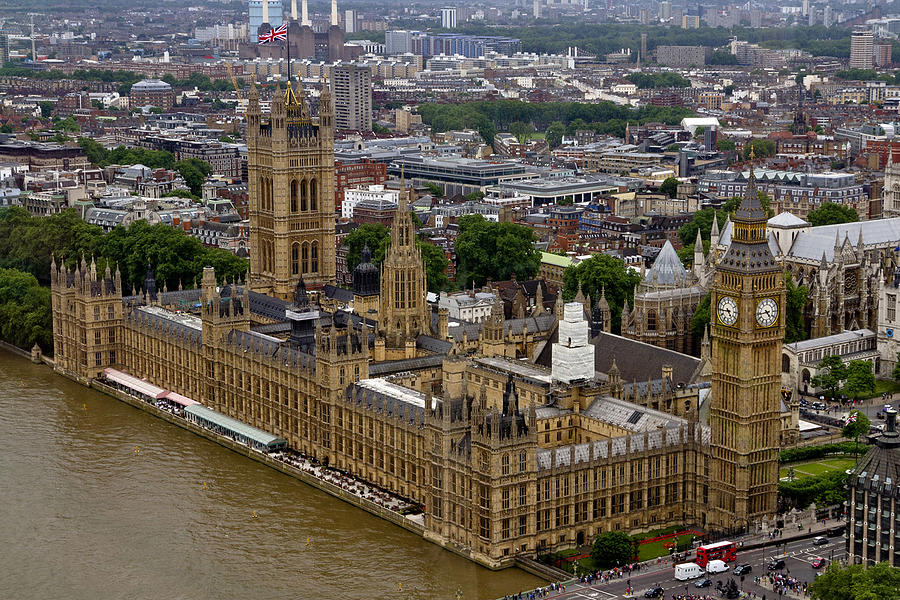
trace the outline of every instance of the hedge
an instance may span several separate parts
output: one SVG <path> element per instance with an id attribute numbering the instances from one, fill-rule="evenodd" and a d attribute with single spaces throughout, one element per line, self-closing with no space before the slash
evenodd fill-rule
<path id="1" fill-rule="evenodd" d="M 831 455 L 846 454 L 865 454 L 869 447 L 865 444 L 858 445 L 854 442 L 849 441 L 829 444 L 788 449 L 781 451 L 779 461 L 783 464 L 820 458 Z"/>

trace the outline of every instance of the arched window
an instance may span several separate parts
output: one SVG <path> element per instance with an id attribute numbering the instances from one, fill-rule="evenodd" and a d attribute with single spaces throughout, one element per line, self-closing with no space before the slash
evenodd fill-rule
<path id="1" fill-rule="evenodd" d="M 309 243 L 304 243 L 301 250 L 302 262 L 302 273 L 309 273 Z"/>
<path id="2" fill-rule="evenodd" d="M 655 310 L 650 310 L 647 314 L 647 330 L 652 331 L 656 331 L 657 321 L 657 316 Z"/>
<path id="3" fill-rule="evenodd" d="M 291 269 L 292 275 L 298 275 L 300 266 L 299 263 L 299 257 L 300 249 L 298 243 L 293 243 L 291 250 Z"/>
<path id="4" fill-rule="evenodd" d="M 296 213 L 298 209 L 299 196 L 298 189 L 298 182 L 295 180 L 291 180 L 290 187 L 290 209 L 292 213 Z"/>
<path id="5" fill-rule="evenodd" d="M 300 203 L 301 211 L 307 211 L 308 207 L 308 183 L 306 180 L 302 180 L 300 186 L 301 184 L 300 197 Z"/>
<path id="6" fill-rule="evenodd" d="M 310 211 L 317 211 L 317 193 L 318 191 L 317 180 L 313 178 L 310 181 Z"/>
<path id="7" fill-rule="evenodd" d="M 782 358 L 782 373 L 786 373 L 790 372 L 790 359 L 788 355 L 783 353 Z"/>
<path id="8" fill-rule="evenodd" d="M 318 273 L 319 269 L 318 243 L 319 242 L 313 240 L 311 247 L 311 272 Z"/>
<path id="9" fill-rule="evenodd" d="M 265 184 L 265 180 L 262 176 L 258 176 L 258 180 L 257 193 L 259 208 L 264 210 L 266 208 L 265 203 L 265 195 L 266 191 Z"/>

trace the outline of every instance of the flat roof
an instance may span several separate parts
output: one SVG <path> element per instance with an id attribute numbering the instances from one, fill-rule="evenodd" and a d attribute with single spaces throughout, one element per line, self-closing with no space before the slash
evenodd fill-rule
<path id="1" fill-rule="evenodd" d="M 188 406 L 184 408 L 185 412 L 191 414 L 243 436 L 265 446 L 286 442 L 284 440 L 267 432 L 232 418 L 213 410 L 198 404 Z"/>
<path id="2" fill-rule="evenodd" d="M 363 379 L 357 382 L 359 386 L 385 395 L 389 397 L 415 406 L 423 410 L 426 406 L 426 398 L 425 394 L 413 389 L 391 382 L 384 378 L 373 378 L 369 379 Z"/>
<path id="3" fill-rule="evenodd" d="M 202 322 L 201 318 L 191 314 L 172 311 L 159 306 L 142 306 L 137 308 L 137 310 L 165 319 L 177 322 L 192 329 L 202 332 Z"/>
<path id="4" fill-rule="evenodd" d="M 104 369 L 104 375 L 109 379 L 119 384 L 152 398 L 157 399 L 164 397 L 166 393 L 165 389 L 161 388 L 135 377 L 112 368 Z"/>
<path id="5" fill-rule="evenodd" d="M 574 264 L 574 260 L 569 257 L 546 252 L 541 252 L 541 262 L 565 268 Z"/>

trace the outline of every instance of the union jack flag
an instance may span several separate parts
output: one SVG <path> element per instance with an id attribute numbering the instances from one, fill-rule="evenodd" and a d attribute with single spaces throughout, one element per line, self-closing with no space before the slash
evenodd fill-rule
<path id="1" fill-rule="evenodd" d="M 287 24 L 285 23 L 266 34 L 261 34 L 257 37 L 260 44 L 264 44 L 273 42 L 277 40 L 286 41 L 287 33 Z"/>
<path id="2" fill-rule="evenodd" d="M 844 426 L 848 425 L 857 421 L 858 412 L 853 412 L 846 417 L 844 421 Z"/>

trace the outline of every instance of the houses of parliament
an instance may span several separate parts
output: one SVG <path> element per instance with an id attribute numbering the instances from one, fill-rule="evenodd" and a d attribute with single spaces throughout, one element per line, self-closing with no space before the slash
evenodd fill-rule
<path id="1" fill-rule="evenodd" d="M 465 329 L 426 302 L 426 280 L 404 189 L 401 195 L 385 260 L 377 267 L 366 249 L 343 302 L 328 296 L 334 288 L 333 118 L 329 90 L 323 91 L 319 116 L 310 116 L 302 88 L 277 90 L 269 115 L 261 115 L 257 89 L 251 89 L 247 114 L 252 261 L 247 281 L 219 281 L 211 266 L 204 269 L 199 289 L 159 290 L 151 267 L 140 291 L 124 292 L 119 272 L 83 258 L 72 270 L 53 263 L 51 274 L 56 370 L 87 385 L 111 367 L 171 390 L 222 413 L 287 440 L 289 447 L 424 506 L 425 538 L 494 569 L 511 565 L 517 555 L 532 556 L 585 544 L 603 531 L 647 532 L 671 526 L 692 525 L 711 530 L 757 526 L 775 511 L 780 422 L 779 362 L 784 326 L 784 285 L 766 244 L 766 221 L 752 189 L 734 220 L 734 240 L 715 275 L 712 340 L 704 344 L 713 368 L 707 380 L 680 385 L 670 366 L 628 382 L 619 366 L 635 358 L 631 353 L 598 370 L 598 362 L 611 346 L 593 334 L 583 303 L 557 300 L 552 315 L 539 302 L 533 314 L 506 319 L 498 298 L 488 319 Z M 620 337 L 638 349 L 672 352 Z M 533 358 L 549 355 L 546 366 Z"/>

